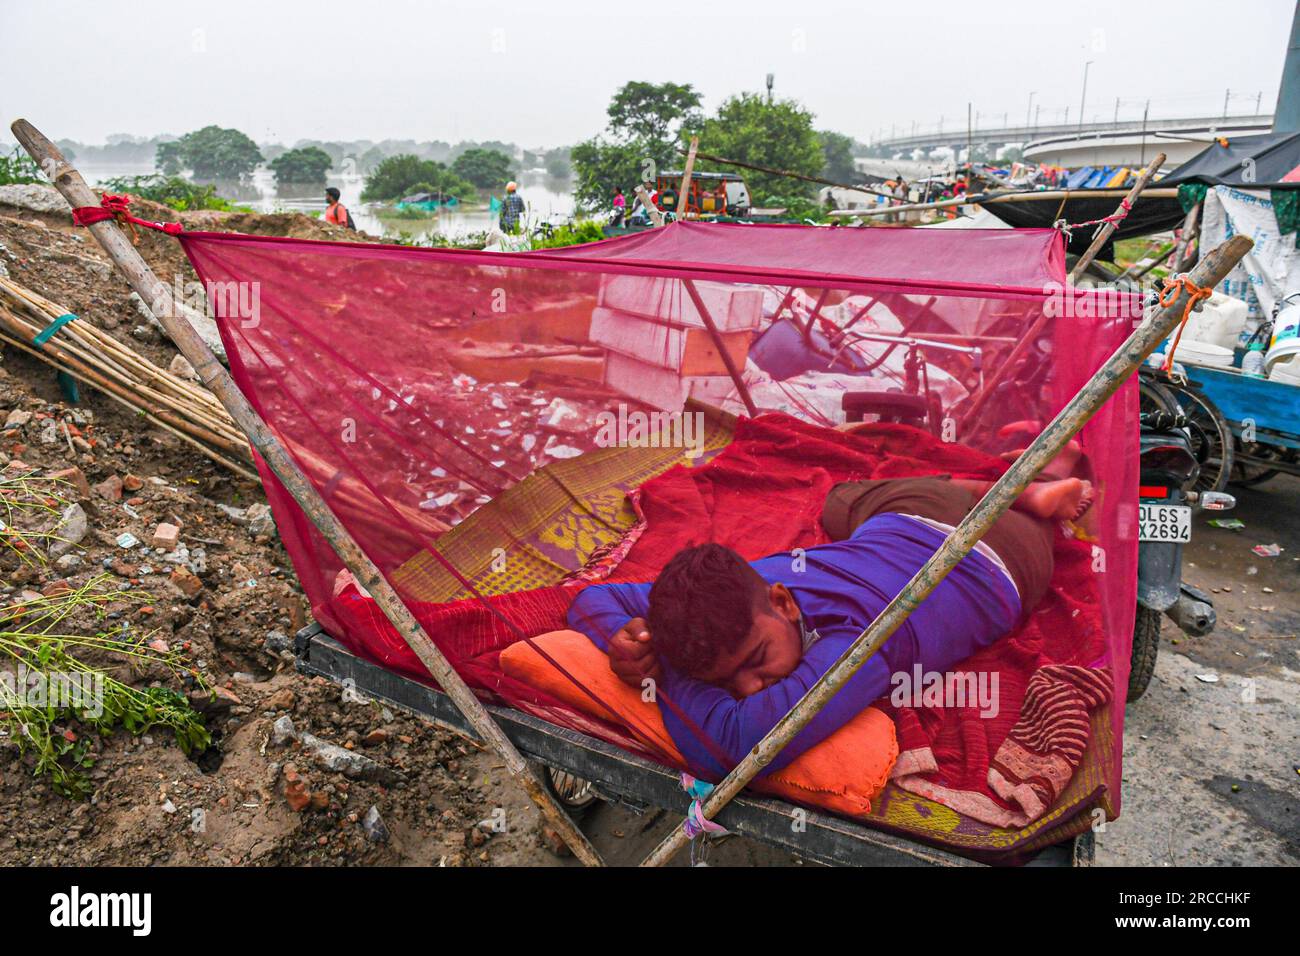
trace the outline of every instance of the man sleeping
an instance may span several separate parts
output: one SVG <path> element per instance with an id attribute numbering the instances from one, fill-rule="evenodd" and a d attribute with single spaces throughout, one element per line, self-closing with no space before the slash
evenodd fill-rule
<path id="1" fill-rule="evenodd" d="M 581 590 L 569 609 L 568 622 L 609 654 L 611 668 L 623 681 L 642 689 L 650 678 L 668 731 L 693 770 L 721 777 L 764 737 L 867 627 L 933 553 L 989 487 L 989 483 L 936 477 L 845 482 L 834 487 L 824 503 L 822 521 L 832 543 L 747 562 L 729 548 L 713 543 L 684 548 L 667 563 L 655 582 L 598 584 Z M 910 673 L 916 663 L 926 672 L 944 672 L 1009 632 L 1044 596 L 1052 571 L 1052 539 L 1059 522 L 1080 517 L 1092 502 L 1090 483 L 1072 477 L 1034 483 L 880 649 L 780 753 L 763 773 L 781 768 L 889 692 L 893 673 Z"/>

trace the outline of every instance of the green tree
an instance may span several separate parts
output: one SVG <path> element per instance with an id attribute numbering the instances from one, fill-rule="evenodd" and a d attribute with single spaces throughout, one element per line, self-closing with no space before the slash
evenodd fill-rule
<path id="1" fill-rule="evenodd" d="M 472 148 L 458 155 L 451 165 L 451 171 L 461 178 L 482 189 L 500 189 L 513 175 L 511 158 L 505 154 L 495 150 L 479 148 Z"/>
<path id="2" fill-rule="evenodd" d="M 645 179 L 653 180 L 661 169 L 680 166 L 682 161 L 676 149 L 685 132 L 697 129 L 702 121 L 699 111 L 700 95 L 688 84 L 634 82 L 623 85 L 615 92 L 607 112 L 609 120 L 605 133 L 576 145 L 570 151 L 570 160 L 575 178 L 575 196 L 580 206 L 587 209 L 605 208 L 610 204 L 616 187 L 628 191 Z"/>
<path id="3" fill-rule="evenodd" d="M 332 167 L 333 162 L 329 154 L 317 147 L 311 147 L 292 149 L 281 154 L 269 163 L 278 183 L 315 184 L 324 184 L 328 170 Z"/>
<path id="4" fill-rule="evenodd" d="M 181 157 L 179 141 L 169 141 L 157 144 L 155 156 L 155 167 L 168 177 L 179 174 L 185 166 Z"/>
<path id="5" fill-rule="evenodd" d="M 691 85 L 666 82 L 661 84 L 637 81 L 632 81 L 619 88 L 615 93 L 607 110 L 609 132 L 622 141 L 675 142 L 682 126 L 699 126 L 701 97 Z"/>
<path id="6" fill-rule="evenodd" d="M 831 131 L 819 131 L 817 135 L 822 149 L 824 160 L 820 177 L 844 184 L 855 184 L 860 180 L 854 161 L 854 152 L 855 142 L 851 137 Z"/>
<path id="7" fill-rule="evenodd" d="M 813 127 L 813 114 L 792 100 L 768 101 L 764 96 L 744 92 L 723 102 L 715 115 L 704 122 L 701 138 L 709 152 L 732 159 L 809 176 L 819 176 L 826 162 L 819 138 Z M 813 184 L 767 174 L 747 172 L 746 179 L 756 203 L 762 204 L 769 195 L 812 197 L 818 188 Z M 711 168 L 709 164 L 701 161 L 700 168 Z"/>
<path id="8" fill-rule="evenodd" d="M 569 177 L 573 172 L 571 163 L 570 148 L 562 147 L 551 150 L 546 153 L 544 163 L 548 175 L 559 178 Z"/>
<path id="9" fill-rule="evenodd" d="M 440 192 L 462 199 L 473 198 L 477 193 L 475 186 L 458 176 L 441 163 L 433 160 L 423 160 L 413 154 L 401 154 L 383 159 L 366 178 L 361 197 L 365 201 L 386 201 L 397 200 L 416 191 L 413 187 L 420 185 L 428 188 L 419 191 Z"/>
<path id="10" fill-rule="evenodd" d="M 155 154 L 155 163 L 164 173 L 172 174 L 183 168 L 189 168 L 196 179 L 238 179 L 248 174 L 262 162 L 263 158 L 255 143 L 242 132 L 212 125 L 187 134 L 173 143 L 158 144 Z"/>

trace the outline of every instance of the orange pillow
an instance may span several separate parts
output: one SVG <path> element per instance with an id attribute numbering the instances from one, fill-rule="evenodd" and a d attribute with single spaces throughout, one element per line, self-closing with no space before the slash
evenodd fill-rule
<path id="1" fill-rule="evenodd" d="M 870 812 L 871 802 L 884 788 L 899 752 L 892 720 L 876 707 L 867 707 L 840 729 L 781 769 L 750 785 L 755 789 L 794 802 L 810 804 L 850 816 L 865 816 Z M 522 640 L 506 648 L 500 655 L 500 665 L 507 674 L 560 699 L 583 713 L 632 726 L 640 738 L 653 741 L 684 766 L 685 762 L 668 733 L 657 705 L 642 700 L 639 690 L 624 684 L 610 669 L 607 655 L 579 631 L 561 630 L 542 635 L 533 640 L 560 665 L 618 712 L 613 716 Z"/>

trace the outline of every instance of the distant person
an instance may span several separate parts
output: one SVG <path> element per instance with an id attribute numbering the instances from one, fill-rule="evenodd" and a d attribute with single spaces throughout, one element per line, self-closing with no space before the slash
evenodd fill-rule
<path id="1" fill-rule="evenodd" d="M 615 227 L 622 226 L 626 212 L 626 200 L 621 188 L 617 188 L 613 200 L 613 215 L 610 223 Z"/>
<path id="2" fill-rule="evenodd" d="M 525 205 L 523 200 L 517 192 L 518 187 L 516 182 L 512 181 L 506 185 L 506 197 L 502 205 L 499 222 L 500 229 L 507 234 L 515 234 L 519 232 L 521 221 L 525 211 Z"/>
<path id="3" fill-rule="evenodd" d="M 341 226 L 355 231 L 356 228 L 348 209 L 340 203 L 340 190 L 335 187 L 327 187 L 326 191 L 327 203 L 327 208 L 324 215 L 325 222 Z"/>

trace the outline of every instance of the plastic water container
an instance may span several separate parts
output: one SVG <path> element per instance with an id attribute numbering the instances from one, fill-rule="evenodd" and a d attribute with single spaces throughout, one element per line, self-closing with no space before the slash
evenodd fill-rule
<path id="1" fill-rule="evenodd" d="M 1248 316 L 1247 302 L 1215 291 L 1202 305 L 1200 310 L 1191 313 L 1184 331 L 1184 340 L 1189 338 L 1198 342 L 1207 343 L 1231 350 L 1238 346 L 1241 335 L 1245 328 Z"/>
<path id="2" fill-rule="evenodd" d="M 1212 343 L 1184 338 L 1179 344 L 1175 353 L 1176 360 L 1185 364 L 1228 368 L 1233 366 L 1234 353 L 1232 349 Z"/>
<path id="3" fill-rule="evenodd" d="M 1268 375 L 1268 380 L 1300 387 L 1300 362 L 1294 360 L 1275 363 Z"/>
<path id="4" fill-rule="evenodd" d="M 1283 365 L 1283 374 L 1289 377 L 1300 377 L 1300 304 L 1293 304 L 1283 308 L 1274 321 L 1274 327 L 1269 350 L 1266 357 L 1266 368 L 1271 379 L 1273 370 Z"/>
<path id="5" fill-rule="evenodd" d="M 1252 342 L 1245 354 L 1242 361 L 1241 368 L 1243 374 L 1262 378 L 1266 376 L 1265 365 L 1265 348 L 1261 342 Z"/>

